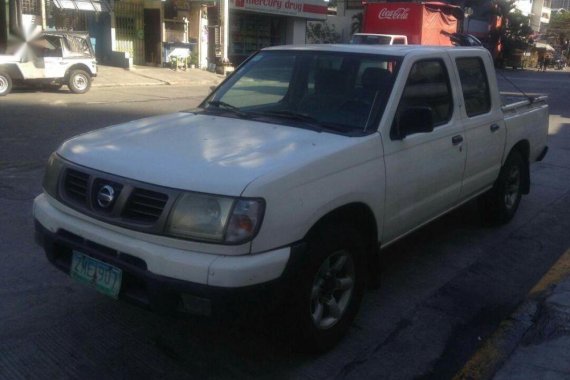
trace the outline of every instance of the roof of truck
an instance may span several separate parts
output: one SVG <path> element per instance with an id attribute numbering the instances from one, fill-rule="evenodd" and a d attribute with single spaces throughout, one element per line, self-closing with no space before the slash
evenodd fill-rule
<path id="1" fill-rule="evenodd" d="M 371 45 L 349 44 L 310 44 L 306 45 L 286 45 L 269 47 L 263 49 L 264 51 L 287 50 L 310 51 L 320 51 L 343 52 L 371 54 L 404 56 L 419 49 L 424 51 L 439 52 L 443 52 L 450 49 L 455 49 L 474 50 L 478 51 L 485 48 L 479 47 L 465 47 L 443 46 L 413 45 Z"/>

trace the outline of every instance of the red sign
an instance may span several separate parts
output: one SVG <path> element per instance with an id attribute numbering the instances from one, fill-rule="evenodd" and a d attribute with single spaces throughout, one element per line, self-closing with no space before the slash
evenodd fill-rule
<path id="1" fill-rule="evenodd" d="M 230 8 L 248 10 L 254 12 L 274 14 L 294 16 L 295 17 L 302 17 L 310 19 L 317 19 L 322 20 L 326 19 L 327 9 L 326 3 L 321 0 L 233 0 L 230 4 Z"/>

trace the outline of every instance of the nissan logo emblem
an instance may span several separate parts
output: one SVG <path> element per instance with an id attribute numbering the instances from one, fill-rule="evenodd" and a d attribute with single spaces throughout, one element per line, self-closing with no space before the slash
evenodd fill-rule
<path id="1" fill-rule="evenodd" d="M 101 208 L 107 208 L 113 203 L 115 196 L 115 191 L 112 186 L 108 185 L 103 185 L 99 190 L 96 197 L 97 203 Z"/>

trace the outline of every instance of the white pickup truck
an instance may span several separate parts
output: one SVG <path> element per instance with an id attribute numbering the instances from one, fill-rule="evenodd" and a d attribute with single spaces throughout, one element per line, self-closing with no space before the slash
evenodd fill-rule
<path id="1" fill-rule="evenodd" d="M 380 250 L 439 216 L 479 196 L 486 216 L 499 223 L 509 222 L 530 185 L 529 165 L 546 155 L 548 107 L 544 98 L 521 98 L 510 104 L 502 104 L 490 55 L 485 49 L 407 46 L 311 45 L 267 48 L 254 55 L 220 85 L 197 109 L 139 120 L 85 134 L 65 142 L 49 159 L 41 194 L 34 201 L 37 238 L 52 263 L 72 277 L 112 297 L 131 301 L 152 309 L 207 315 L 232 310 L 260 310 L 276 301 L 287 314 L 306 347 L 325 349 L 332 346 L 347 330 L 357 311 L 366 285 L 375 279 Z"/>

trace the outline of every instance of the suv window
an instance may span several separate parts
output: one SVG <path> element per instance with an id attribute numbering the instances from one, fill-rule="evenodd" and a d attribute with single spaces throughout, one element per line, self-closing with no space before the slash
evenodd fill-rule
<path id="1" fill-rule="evenodd" d="M 486 113 L 490 111 L 491 107 L 490 95 L 488 82 L 484 65 L 480 57 L 470 57 L 468 58 L 457 58 L 456 63 L 460 78 L 467 116 L 470 117 Z"/>
<path id="2" fill-rule="evenodd" d="M 53 36 L 42 36 L 35 39 L 30 42 L 30 46 L 36 57 L 40 58 L 47 57 L 62 57 L 62 52 L 61 39 L 57 37 Z"/>
<path id="3" fill-rule="evenodd" d="M 447 123 L 451 118 L 453 111 L 453 103 L 448 73 L 443 61 L 438 59 L 417 61 L 410 71 L 408 79 L 401 99 L 397 111 L 397 116 L 407 108 L 420 106 L 429 107 L 432 112 L 432 119 L 435 126 L 441 125 Z"/>

